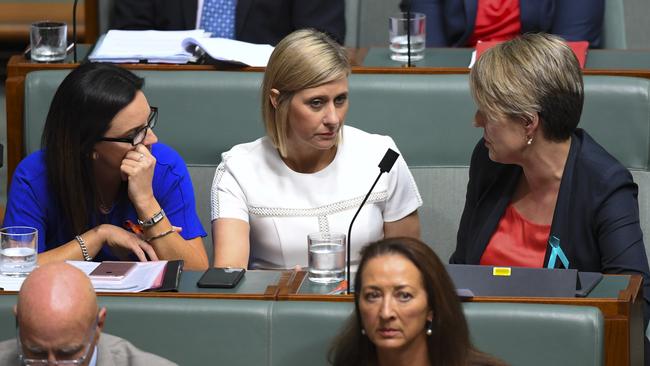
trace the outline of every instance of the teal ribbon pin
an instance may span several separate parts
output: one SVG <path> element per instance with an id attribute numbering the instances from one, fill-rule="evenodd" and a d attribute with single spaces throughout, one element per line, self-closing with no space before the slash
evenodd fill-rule
<path id="1" fill-rule="evenodd" d="M 569 262 L 560 245 L 560 239 L 555 236 L 551 236 L 548 241 L 548 242 L 552 249 L 550 254 L 548 263 L 547 268 L 551 269 L 555 268 L 555 263 L 557 258 L 559 257 L 562 263 L 566 269 L 569 269 Z"/>

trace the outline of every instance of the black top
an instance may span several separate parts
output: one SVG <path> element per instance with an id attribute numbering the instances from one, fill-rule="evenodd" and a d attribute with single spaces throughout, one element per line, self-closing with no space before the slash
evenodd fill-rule
<path id="1" fill-rule="evenodd" d="M 637 197 L 638 189 L 629 171 L 589 136 L 585 131 L 578 129 L 572 136 L 570 151 L 565 165 L 553 218 L 550 234 L 560 239 L 560 246 L 568 258 L 570 267 L 580 271 L 601 272 L 611 274 L 642 274 L 644 281 L 644 294 L 645 300 L 644 317 L 646 326 L 650 315 L 649 309 L 650 292 L 649 271 L 640 223 Z M 500 164 L 490 160 L 483 139 L 475 147 L 471 160 L 465 207 L 462 215 L 457 237 L 457 245 L 449 263 L 466 264 L 478 264 L 483 253 L 511 199 L 523 171 L 519 166 Z M 548 263 L 551 246 L 547 246 L 544 263 Z M 556 268 L 562 268 L 561 261 L 556 260 Z"/>

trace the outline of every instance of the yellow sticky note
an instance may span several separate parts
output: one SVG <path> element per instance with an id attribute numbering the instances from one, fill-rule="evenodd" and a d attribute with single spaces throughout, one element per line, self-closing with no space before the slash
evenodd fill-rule
<path id="1" fill-rule="evenodd" d="M 511 268 L 509 267 L 494 267 L 493 270 L 493 276 L 510 276 L 511 274 Z"/>

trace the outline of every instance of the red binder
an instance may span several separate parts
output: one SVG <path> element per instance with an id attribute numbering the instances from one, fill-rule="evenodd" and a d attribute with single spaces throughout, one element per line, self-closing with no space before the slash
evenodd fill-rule
<path id="1" fill-rule="evenodd" d="M 569 41 L 565 42 L 573 51 L 577 58 L 579 62 L 580 68 L 583 69 L 585 65 L 588 50 L 589 42 L 587 41 Z M 478 60 L 483 52 L 492 47 L 505 41 L 479 41 L 476 46 L 476 60 Z"/>

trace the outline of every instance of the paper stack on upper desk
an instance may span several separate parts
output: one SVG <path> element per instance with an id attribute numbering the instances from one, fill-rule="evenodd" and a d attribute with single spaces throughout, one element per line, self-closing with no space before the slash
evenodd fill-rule
<path id="1" fill-rule="evenodd" d="M 198 56 L 207 55 L 206 61 L 210 63 L 215 61 L 265 67 L 274 48 L 269 45 L 261 45 L 221 38 L 210 38 L 210 33 L 199 30 L 184 31 L 133 31 L 111 30 L 104 36 L 99 39 L 95 48 L 88 57 L 90 61 L 97 62 L 132 63 L 146 62 L 151 63 L 166 63 L 183 64 L 196 61 Z"/>
<path id="2" fill-rule="evenodd" d="M 198 38 L 209 37 L 210 34 L 200 30 L 178 31 L 156 31 L 152 30 L 142 31 L 133 31 L 111 30 L 100 39 L 88 58 L 92 62 L 136 63 L 144 61 L 151 63 L 176 63 L 183 64 L 188 62 L 193 58 L 193 54 L 182 47 L 182 41 L 186 38 Z"/>

